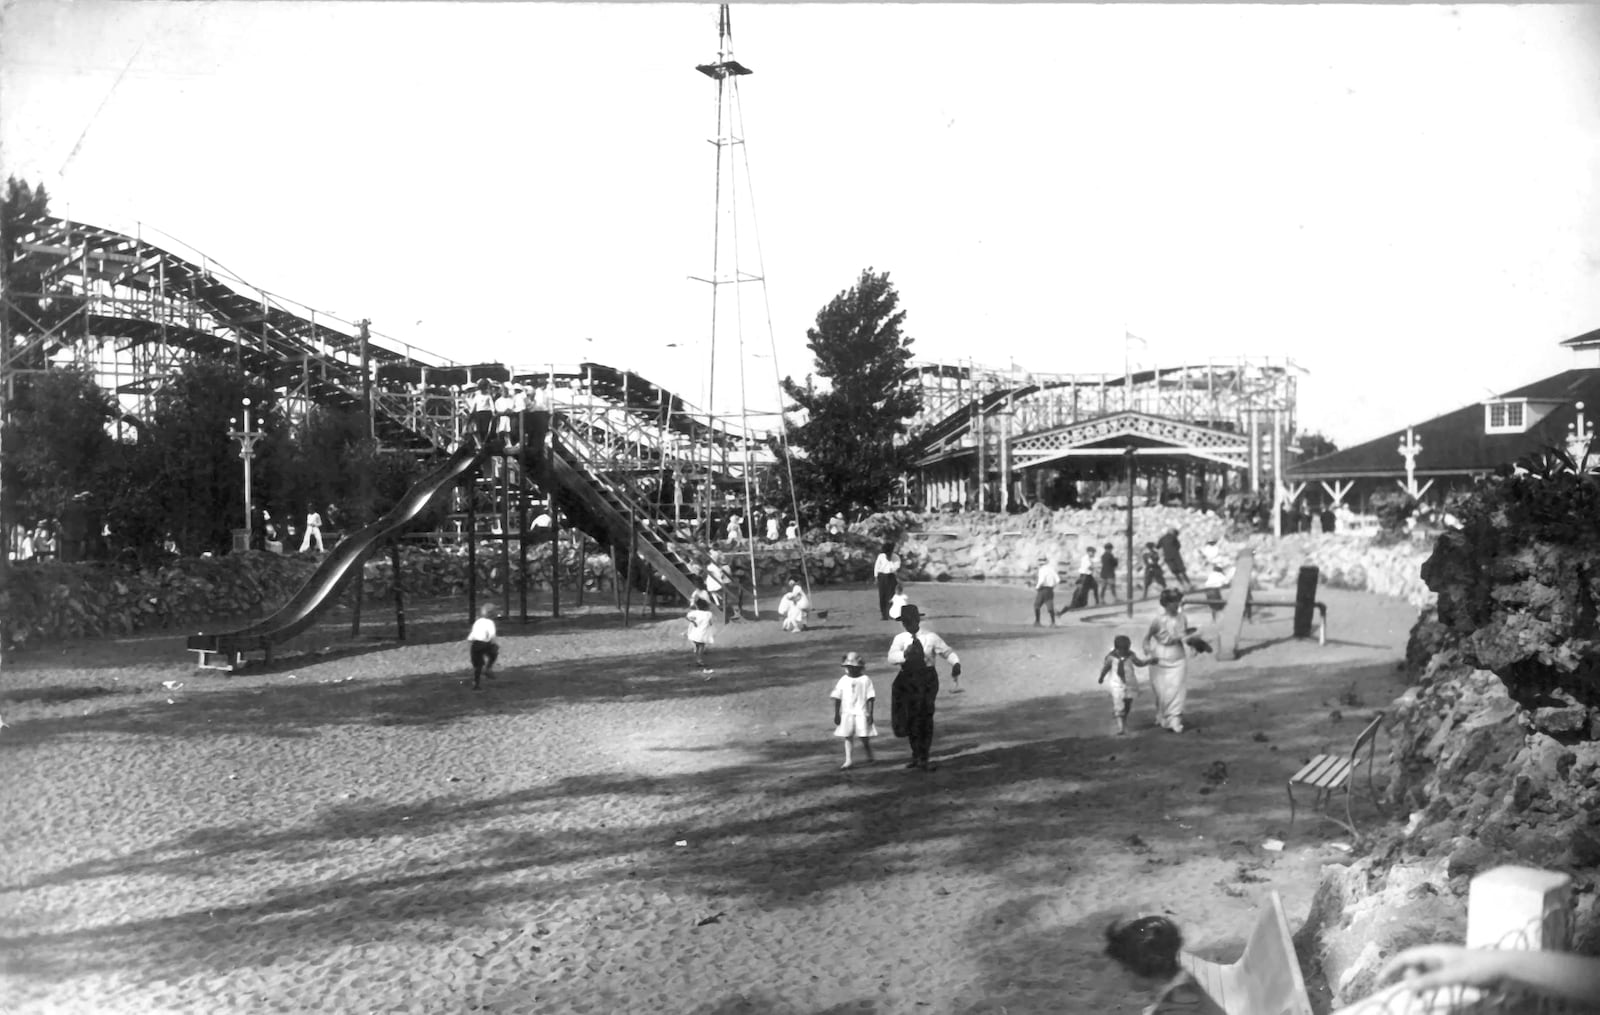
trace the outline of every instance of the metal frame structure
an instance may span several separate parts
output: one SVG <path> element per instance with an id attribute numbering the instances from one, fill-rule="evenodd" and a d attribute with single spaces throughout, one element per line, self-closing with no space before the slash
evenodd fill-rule
<path id="1" fill-rule="evenodd" d="M 664 502 L 676 521 L 696 503 L 685 487 L 756 486 L 775 460 L 775 438 L 737 421 L 706 413 L 636 374 L 592 362 L 568 366 L 465 365 L 370 330 L 368 322 L 348 322 L 249 284 L 213 260 L 169 238 L 158 245 L 144 236 L 47 216 L 17 238 L 11 276 L 39 280 L 37 285 L 0 294 L 7 308 L 22 318 L 22 328 L 0 349 L 0 392 L 9 406 L 16 377 L 71 365 L 86 367 L 119 406 L 118 437 L 132 441 L 160 386 L 183 362 L 197 356 L 222 357 L 277 389 L 291 425 L 299 425 L 314 404 L 368 410 L 371 434 L 387 446 L 424 453 L 456 447 L 465 435 L 460 395 L 481 376 L 535 386 L 571 433 L 583 435 L 585 476 L 642 499 L 621 513 L 648 522 Z M 643 499 L 639 480 L 651 478 L 674 495 Z"/>

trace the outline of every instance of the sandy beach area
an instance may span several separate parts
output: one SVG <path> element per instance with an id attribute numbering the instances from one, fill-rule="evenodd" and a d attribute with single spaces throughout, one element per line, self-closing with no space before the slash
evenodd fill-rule
<path id="1" fill-rule="evenodd" d="M 1169 913 L 1196 952 L 1235 958 L 1268 890 L 1279 890 L 1295 927 L 1305 918 L 1321 864 L 1347 859 L 1345 832 L 1303 811 L 1291 831 L 1285 778 L 1314 752 L 1347 750 L 1361 724 L 1404 688 L 1397 667 L 1415 610 L 1401 601 L 1328 589 L 1329 644 L 1292 641 L 1288 608 L 1259 611 L 1236 662 L 1205 656 L 1192 666 L 1185 734 L 1155 729 L 1148 687 L 1136 705 L 1129 737 L 1113 737 L 1109 698 L 1095 678 L 1114 634 L 1141 635 L 1157 606 L 1092 608 L 1035 629 L 1025 586 L 930 584 L 909 591 L 965 664 L 958 692 L 944 667 L 932 772 L 906 771 L 907 744 L 888 735 L 889 641 L 900 625 L 881 621 L 869 588 L 819 588 L 813 630 L 786 635 L 772 619 L 718 627 L 708 676 L 693 667 L 679 612 L 623 621 L 608 601 L 527 624 L 502 620 L 500 675 L 480 694 L 469 689 L 463 602 L 413 609 L 409 643 L 348 636 L 348 615 L 336 614 L 273 665 L 230 676 L 195 670 L 180 634 L 95 641 L 31 652 L 6 667 L 1 684 L 0 1009 L 14 1013 L 278 1012 L 827 1013 L 1135 1013 L 1144 1003 L 1101 954 L 1103 928 L 1117 914 Z M 879 697 L 878 763 L 842 772 L 828 694 L 850 649 L 867 654 Z M 369 632 L 392 633 L 380 607 L 369 614 Z M 1208 611 L 1190 607 L 1190 619 L 1209 632 Z"/>

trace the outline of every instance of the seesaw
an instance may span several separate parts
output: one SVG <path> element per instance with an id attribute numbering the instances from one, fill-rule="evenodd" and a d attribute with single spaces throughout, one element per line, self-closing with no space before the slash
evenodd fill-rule
<path id="1" fill-rule="evenodd" d="M 1222 616 L 1219 622 L 1218 659 L 1231 660 L 1238 659 L 1238 647 L 1244 623 L 1250 619 L 1253 608 L 1268 606 L 1292 606 L 1294 610 L 1293 633 L 1295 638 L 1310 638 L 1313 612 L 1318 616 L 1316 635 L 1320 644 L 1326 645 L 1327 617 L 1326 605 L 1315 599 L 1320 573 L 1316 566 L 1301 567 L 1295 598 L 1291 599 L 1262 599 L 1251 594 L 1250 585 L 1254 561 L 1253 549 L 1242 549 L 1236 556 L 1234 573 L 1225 599 L 1221 601 Z M 1183 603 L 1204 605 L 1215 610 L 1219 603 L 1213 594 L 1221 590 L 1186 593 Z"/>

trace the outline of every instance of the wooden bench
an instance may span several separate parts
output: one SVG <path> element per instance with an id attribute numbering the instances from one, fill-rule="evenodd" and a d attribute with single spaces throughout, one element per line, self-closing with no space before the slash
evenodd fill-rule
<path id="1" fill-rule="evenodd" d="M 1180 963 L 1202 989 L 1229 1015 L 1313 1015 L 1280 896 L 1274 891 L 1269 893 L 1269 903 L 1256 922 L 1240 958 L 1231 964 L 1216 963 L 1184 952 L 1179 957 Z"/>
<path id="2" fill-rule="evenodd" d="M 1359 838 L 1351 808 L 1351 776 L 1358 763 L 1358 756 L 1363 749 L 1367 749 L 1367 777 L 1369 793 L 1376 804 L 1376 794 L 1372 779 L 1375 750 L 1375 737 L 1385 715 L 1380 711 L 1358 736 L 1348 756 L 1325 754 L 1314 757 L 1289 778 L 1287 786 L 1291 807 L 1291 827 L 1295 819 L 1296 805 L 1293 789 L 1297 783 L 1311 786 L 1314 790 L 1314 805 L 1319 806 L 1324 816 L 1347 829 L 1353 837 Z M 1334 815 L 1326 813 L 1325 808 L 1333 793 L 1342 788 L 1345 795 L 1346 820 L 1341 821 Z"/>

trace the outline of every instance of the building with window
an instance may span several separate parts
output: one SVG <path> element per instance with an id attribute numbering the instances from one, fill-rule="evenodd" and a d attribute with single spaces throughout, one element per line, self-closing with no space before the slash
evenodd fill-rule
<path id="1" fill-rule="evenodd" d="M 1582 457 L 1600 409 L 1600 333 L 1600 329 L 1561 342 L 1587 363 L 1321 458 L 1296 463 L 1285 470 L 1286 492 L 1293 502 L 1316 508 L 1343 505 L 1363 511 L 1374 494 L 1400 492 L 1435 503 L 1452 490 L 1467 488 L 1499 468 L 1556 447 Z"/>

